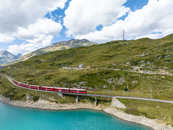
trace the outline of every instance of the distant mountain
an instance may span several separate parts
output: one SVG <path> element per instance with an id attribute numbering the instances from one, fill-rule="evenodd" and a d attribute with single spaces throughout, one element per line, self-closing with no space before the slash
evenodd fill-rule
<path id="1" fill-rule="evenodd" d="M 59 42 L 54 44 L 54 45 L 58 46 L 56 45 L 61 46 L 59 45 L 64 46 L 62 45 L 70 47 L 71 48 L 75 48 L 83 46 L 89 46 L 95 44 L 95 43 L 88 41 L 90 40 L 84 39 L 80 39 L 82 40 L 76 39 L 71 39 L 73 40 Z"/>
<path id="2" fill-rule="evenodd" d="M 5 50 L 0 50 L 0 64 L 6 64 L 10 62 L 12 62 L 19 58 L 20 56 L 21 55 L 17 55 L 17 56 L 12 54 L 12 53 L 9 52 Z"/>
<path id="3" fill-rule="evenodd" d="M 76 39 L 71 39 L 73 40 L 58 42 L 59 43 L 54 43 L 53 45 L 43 48 L 39 49 L 35 51 L 25 55 L 21 57 L 21 60 L 26 60 L 31 57 L 34 56 L 44 54 L 49 52 L 53 52 L 59 50 L 63 50 L 73 48 L 75 48 L 89 46 L 96 44 L 96 43 L 90 41 L 86 39 L 80 39 L 82 40 Z"/>

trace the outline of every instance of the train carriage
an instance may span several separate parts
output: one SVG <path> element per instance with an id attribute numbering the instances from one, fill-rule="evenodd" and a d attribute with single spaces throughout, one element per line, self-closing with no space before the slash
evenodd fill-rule
<path id="1" fill-rule="evenodd" d="M 87 91 L 84 89 L 69 88 L 65 88 L 55 87 L 44 86 L 30 85 L 16 81 L 17 80 L 12 80 L 13 84 L 14 84 L 19 87 L 27 88 L 36 90 L 47 91 L 53 92 L 66 93 L 73 93 L 76 94 L 74 93 L 81 94 L 87 94 Z"/>

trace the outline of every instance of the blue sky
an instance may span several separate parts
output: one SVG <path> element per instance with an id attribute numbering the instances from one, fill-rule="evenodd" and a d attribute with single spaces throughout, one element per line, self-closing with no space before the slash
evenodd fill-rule
<path id="1" fill-rule="evenodd" d="M 85 38 L 97 42 L 104 42 L 113 40 L 117 40 L 121 39 L 122 30 L 126 30 L 130 34 L 126 39 L 134 39 L 142 37 L 147 37 L 158 38 L 164 35 L 171 33 L 170 27 L 162 24 L 166 21 L 158 22 L 159 18 L 165 17 L 165 14 L 171 14 L 167 19 L 167 20 L 171 19 L 173 12 L 171 7 L 171 0 L 160 1 L 156 0 L 100 0 L 102 1 L 96 0 L 51 0 L 44 3 L 40 0 L 30 0 L 31 5 L 25 5 L 28 7 L 28 11 L 19 5 L 19 10 L 15 9 L 10 12 L 16 11 L 16 17 L 12 14 L 8 13 L 0 19 L 6 19 L 0 23 L 0 49 L 6 49 L 11 52 L 15 54 L 20 53 L 24 54 L 30 52 L 39 48 L 44 47 L 56 42 L 78 38 L 80 39 Z M 12 0 L 7 0 L 12 5 L 8 5 L 5 9 L 13 9 L 14 3 Z M 163 10 L 165 7 L 170 8 L 169 11 Z M 37 9 L 33 7 L 33 5 L 37 6 Z M 27 14 L 29 11 L 32 15 Z M 155 14 L 153 18 L 151 14 Z M 4 14 L 3 13 L 3 9 L 0 13 Z M 146 23 L 145 27 L 142 25 Z M 157 4 L 157 8 L 155 7 Z M 10 21 L 9 23 L 6 21 Z"/>
<path id="2" fill-rule="evenodd" d="M 127 8 L 128 7 L 133 11 L 135 11 L 142 8 L 143 6 L 147 5 L 148 1 L 149 0 L 129 0 L 124 4 Z"/>
<path id="3" fill-rule="evenodd" d="M 68 7 L 71 0 L 68 0 L 65 5 L 65 8 L 63 9 L 59 9 L 59 8 L 45 15 L 45 17 L 53 20 L 57 22 L 59 22 L 63 24 L 63 19 L 65 15 L 65 11 Z M 129 8 L 133 11 L 135 11 L 142 8 L 144 6 L 148 3 L 148 0 L 127 0 L 127 2 L 123 5 Z M 74 37 L 66 37 L 65 33 L 67 29 L 66 29 L 64 25 L 63 28 L 60 34 L 57 34 L 52 41 L 52 43 L 60 41 L 72 39 Z M 96 29 L 100 31 L 100 29 L 101 31 L 103 26 L 101 24 L 97 26 Z M 127 14 L 120 18 L 124 20 L 128 15 L 128 13 L 125 13 Z"/>
<path id="4" fill-rule="evenodd" d="M 68 7 L 71 0 L 68 0 L 65 5 L 65 8 L 63 9 L 57 9 L 53 11 L 48 13 L 45 17 L 55 20 L 57 23 L 57 21 L 62 23 L 63 25 L 63 19 L 65 15 L 65 11 Z M 127 0 L 127 2 L 123 5 L 129 8 L 133 11 L 135 11 L 142 8 L 144 6 L 148 3 L 148 0 Z M 68 40 L 74 37 L 66 37 L 65 33 L 67 29 L 66 29 L 64 25 L 63 28 L 60 34 L 57 34 L 52 41 L 52 43 L 64 40 Z M 97 26 L 96 29 L 100 31 L 100 29 L 101 31 L 103 26 L 101 24 Z M 127 14 L 120 18 L 124 20 L 128 15 L 128 13 L 125 13 Z"/>
<path id="5" fill-rule="evenodd" d="M 63 20 L 65 16 L 65 12 L 67 8 L 68 8 L 71 1 L 72 0 L 68 0 L 65 4 L 64 8 L 63 9 L 57 8 L 57 9 L 47 13 L 46 15 L 45 13 L 45 16 L 46 18 L 54 20 L 55 22 L 59 22 L 63 25 Z M 128 7 L 133 11 L 134 11 L 141 8 L 145 5 L 147 4 L 148 0 L 127 0 L 127 1 L 124 5 L 124 6 Z M 60 33 L 55 34 L 54 38 L 52 39 L 51 43 L 59 42 L 60 41 L 69 40 L 73 38 L 74 37 L 67 37 L 65 33 L 66 33 L 66 29 L 67 30 L 65 26 L 64 25 L 63 28 Z M 20 39 L 16 39 L 12 42 L 4 44 L 0 44 L 0 48 L 5 49 L 7 49 L 9 45 L 16 44 L 20 44 L 24 41 Z M 101 30 L 103 26 L 101 25 L 102 24 L 98 25 L 96 29 L 99 30 Z M 128 15 L 128 13 L 121 18 L 124 19 L 125 19 Z"/>

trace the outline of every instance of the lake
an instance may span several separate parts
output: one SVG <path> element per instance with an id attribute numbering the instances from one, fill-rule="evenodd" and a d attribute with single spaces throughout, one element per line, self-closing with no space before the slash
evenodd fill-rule
<path id="1" fill-rule="evenodd" d="M 8 105 L 0 103 L 0 130 L 151 130 L 150 128 L 140 125 L 133 123 L 126 122 L 108 114 L 102 112 L 91 110 L 87 110 L 83 109 L 79 110 L 75 110 L 55 111 L 51 111 L 32 109 L 23 108 L 15 107 Z"/>

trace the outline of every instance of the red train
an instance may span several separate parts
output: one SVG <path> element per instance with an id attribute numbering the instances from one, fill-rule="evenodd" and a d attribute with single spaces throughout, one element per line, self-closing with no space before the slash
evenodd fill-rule
<path id="1" fill-rule="evenodd" d="M 85 89 L 81 89 L 69 88 L 62 88 L 54 87 L 44 86 L 30 85 L 16 81 L 16 80 L 11 81 L 17 86 L 20 87 L 31 89 L 43 91 L 57 92 L 64 93 L 72 93 L 83 94 L 87 94 L 87 91 Z"/>

